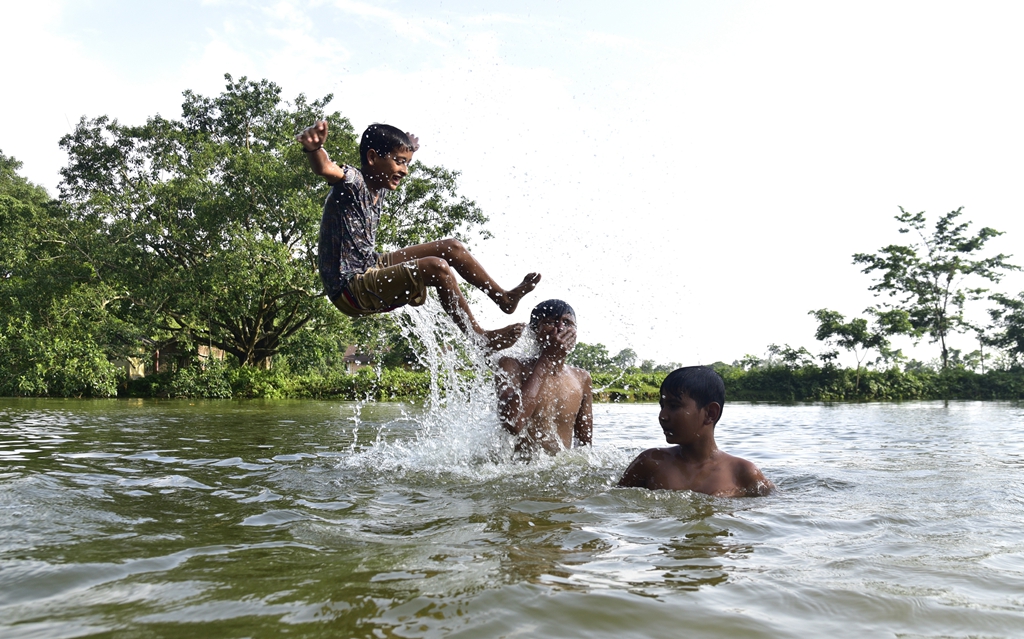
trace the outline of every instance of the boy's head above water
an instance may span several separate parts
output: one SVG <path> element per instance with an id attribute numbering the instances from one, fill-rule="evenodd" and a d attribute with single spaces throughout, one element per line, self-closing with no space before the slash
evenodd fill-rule
<path id="1" fill-rule="evenodd" d="M 561 300 L 555 299 L 551 299 L 540 303 L 531 311 L 530 322 L 529 321 L 530 328 L 536 332 L 539 326 L 543 320 L 557 320 L 567 315 L 572 317 L 574 321 L 576 317 L 575 311 L 569 304 Z"/>
<path id="2" fill-rule="evenodd" d="M 639 454 L 624 473 L 618 486 L 654 489 L 689 490 L 717 496 L 752 496 L 768 494 L 774 486 L 753 463 L 720 450 L 715 441 L 714 431 L 725 400 L 724 381 L 713 369 L 703 366 L 692 366 L 675 370 L 666 377 L 661 386 L 659 422 L 667 441 L 673 447 L 648 449 Z"/>
<path id="3" fill-rule="evenodd" d="M 561 300 L 552 299 L 540 303 L 532 310 L 529 325 L 542 349 L 557 348 L 561 349 L 561 358 L 566 357 L 576 346 L 576 319 L 575 312 L 569 304 Z"/>
<path id="4" fill-rule="evenodd" d="M 716 424 L 720 417 L 725 401 L 725 390 L 724 381 L 718 373 L 709 367 L 705 366 L 690 366 L 677 369 L 671 372 L 663 381 L 660 388 L 660 394 L 663 401 L 667 398 L 678 400 L 688 397 L 694 401 L 698 410 L 712 403 L 719 404 L 718 415 L 715 419 Z"/>
<path id="5" fill-rule="evenodd" d="M 408 166 L 412 159 L 412 155 L 419 147 L 418 138 L 391 125 L 375 123 L 370 125 L 363 133 L 360 144 L 360 156 L 363 174 L 372 188 L 386 188 L 393 190 L 397 188 L 400 182 L 408 174 Z"/>

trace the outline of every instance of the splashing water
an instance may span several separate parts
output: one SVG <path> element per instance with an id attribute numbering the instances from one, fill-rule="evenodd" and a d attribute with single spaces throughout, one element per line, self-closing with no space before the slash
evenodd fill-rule
<path id="1" fill-rule="evenodd" d="M 514 463 L 514 439 L 501 428 L 497 415 L 493 376 L 498 359 L 502 356 L 534 358 L 540 350 L 532 331 L 527 330 L 514 346 L 497 354 L 487 354 L 461 332 L 431 296 L 422 307 L 404 307 L 395 313 L 404 338 L 415 346 L 417 360 L 430 374 L 430 389 L 422 410 L 414 413 L 403 410 L 401 421 L 412 422 L 417 426 L 414 438 L 398 440 L 383 437 L 394 422 L 382 424 L 372 445 L 339 462 L 344 466 L 355 469 L 370 469 L 389 474 L 409 472 L 462 475 L 474 479 L 536 471 L 557 462 L 545 456 L 528 465 Z M 579 454 L 570 456 L 580 461 Z"/>

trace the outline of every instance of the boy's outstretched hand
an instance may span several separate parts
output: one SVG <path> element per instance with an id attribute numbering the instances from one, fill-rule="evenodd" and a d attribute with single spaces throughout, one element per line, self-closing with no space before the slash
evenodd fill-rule
<path id="1" fill-rule="evenodd" d="M 308 152 L 316 151 L 322 146 L 328 135 L 328 122 L 325 120 L 321 120 L 303 130 L 296 138 Z"/>
<path id="2" fill-rule="evenodd" d="M 345 179 L 344 169 L 330 160 L 325 151 L 319 152 L 328 134 L 328 123 L 324 120 L 320 120 L 313 125 L 305 129 L 295 137 L 301 143 L 308 156 L 310 166 L 314 173 L 325 178 L 328 183 L 332 184 Z"/>

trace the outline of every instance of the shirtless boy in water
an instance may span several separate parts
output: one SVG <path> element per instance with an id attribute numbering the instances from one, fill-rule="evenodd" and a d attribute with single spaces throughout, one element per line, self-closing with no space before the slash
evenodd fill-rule
<path id="1" fill-rule="evenodd" d="M 500 329 L 485 331 L 477 324 L 457 283 L 455 273 L 486 294 L 507 314 L 513 313 L 522 297 L 534 289 L 541 277 L 536 273 L 529 273 L 517 287 L 507 290 L 497 284 L 459 240 L 446 239 L 413 246 L 382 254 L 376 252 L 376 238 L 385 192 L 395 190 L 406 175 L 414 152 L 418 149 L 418 138 L 389 125 L 372 123 L 365 131 L 360 142 L 361 168 L 336 165 L 322 147 L 328 135 L 328 122 L 318 121 L 297 136 L 315 174 L 323 176 L 332 188 L 325 204 L 321 223 L 318 256 L 320 274 L 328 297 L 340 311 L 351 317 L 387 312 L 407 304 L 415 306 L 425 303 L 427 286 L 436 289 L 443 307 L 464 333 L 477 335 L 486 349 L 495 351 L 510 347 L 524 330 L 524 324 L 513 324 Z"/>
<path id="2" fill-rule="evenodd" d="M 553 454 L 572 447 L 574 438 L 578 445 L 590 445 L 592 440 L 592 391 L 590 373 L 564 363 L 576 344 L 576 318 L 573 309 L 562 300 L 547 300 L 533 309 L 529 325 L 536 334 L 541 350 L 538 358 L 524 361 L 509 357 L 500 358 L 496 381 L 499 417 L 505 429 L 517 437 L 517 451 L 529 454 L 537 449 Z"/>
<path id="3" fill-rule="evenodd" d="M 725 397 L 724 380 L 712 369 L 701 365 L 675 369 L 661 384 L 659 420 L 667 442 L 674 447 L 647 449 L 629 465 L 618 486 L 654 489 L 687 490 L 718 496 L 758 496 L 767 494 L 775 487 L 753 463 L 718 450 L 714 437 L 714 429 L 722 413 Z"/>

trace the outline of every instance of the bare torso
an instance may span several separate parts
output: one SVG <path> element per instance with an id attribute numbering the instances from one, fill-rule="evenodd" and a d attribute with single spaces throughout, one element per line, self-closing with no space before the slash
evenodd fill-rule
<path id="1" fill-rule="evenodd" d="M 574 435 L 582 443 L 589 444 L 591 429 L 591 385 L 589 373 L 573 366 L 562 365 L 545 373 L 530 390 L 536 392 L 527 400 L 532 413 L 525 417 L 515 411 L 522 410 L 522 389 L 536 368 L 537 360 L 520 361 L 513 358 L 502 358 L 499 365 L 502 371 L 499 375 L 499 409 L 506 429 L 518 436 L 517 450 L 540 449 L 553 453 L 572 447 Z"/>
<path id="2" fill-rule="evenodd" d="M 687 490 L 718 496 L 754 496 L 767 494 L 774 487 L 753 463 L 716 449 L 708 459 L 692 460 L 683 456 L 681 446 L 650 449 L 641 454 L 627 469 L 619 485 L 652 489 Z"/>

